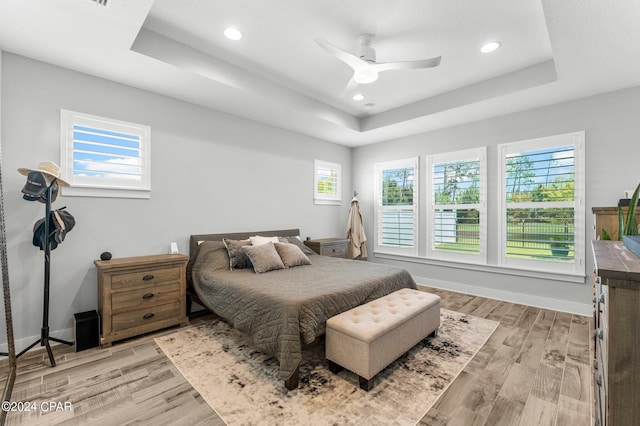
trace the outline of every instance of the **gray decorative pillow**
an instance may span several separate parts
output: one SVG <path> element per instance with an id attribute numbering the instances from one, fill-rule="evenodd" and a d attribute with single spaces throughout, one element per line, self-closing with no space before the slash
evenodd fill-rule
<path id="1" fill-rule="evenodd" d="M 299 247 L 294 244 L 286 243 L 276 243 L 275 248 L 282 261 L 286 268 L 304 265 L 310 265 L 311 263 L 310 259 L 305 255 Z"/>
<path id="2" fill-rule="evenodd" d="M 223 241 L 228 253 L 230 262 L 229 264 L 231 270 L 236 269 L 243 269 L 251 267 L 251 263 L 249 259 L 245 253 L 242 249 L 242 247 L 251 245 L 250 240 L 233 240 L 224 238 Z"/>
<path id="3" fill-rule="evenodd" d="M 262 273 L 279 269 L 284 269 L 285 267 L 272 242 L 270 242 L 257 246 L 245 246 L 241 248 L 249 258 L 253 266 L 255 273 Z"/>
<path id="4" fill-rule="evenodd" d="M 230 260 L 227 249 L 222 241 L 204 241 L 196 248 L 196 257 L 195 255 L 196 262 L 201 259 L 206 263 L 206 267 L 213 270 L 228 269 L 230 264 Z"/>

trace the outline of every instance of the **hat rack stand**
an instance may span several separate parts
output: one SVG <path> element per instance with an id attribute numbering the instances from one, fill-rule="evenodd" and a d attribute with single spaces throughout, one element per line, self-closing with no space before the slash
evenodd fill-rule
<path id="1" fill-rule="evenodd" d="M 72 345 L 74 343 L 49 336 L 49 303 L 50 281 L 50 255 L 51 249 L 50 238 L 50 225 L 51 209 L 52 189 L 57 180 L 54 178 L 47 188 L 45 198 L 44 242 L 44 286 L 43 309 L 43 315 L 41 333 L 40 338 L 16 355 L 19 357 L 38 344 L 46 347 L 51 367 L 55 367 L 56 363 L 49 341 L 53 341 L 68 345 Z"/>
<path id="2" fill-rule="evenodd" d="M 2 270 L 2 279 L 6 328 L 7 334 L 7 342 L 8 352 L 1 355 L 8 356 L 8 365 L 9 369 L 3 392 L 1 401 L 9 401 L 11 396 L 16 376 L 17 360 L 15 349 L 15 340 L 14 336 L 10 292 L 10 286 L 8 268 L 7 246 L 6 241 L 6 231 L 4 209 L 4 200 L 2 186 L 2 169 L 1 165 L 2 161 L 1 150 L 0 151 L 0 262 Z M 8 410 L 0 410 L 0 425 L 4 424 Z"/>

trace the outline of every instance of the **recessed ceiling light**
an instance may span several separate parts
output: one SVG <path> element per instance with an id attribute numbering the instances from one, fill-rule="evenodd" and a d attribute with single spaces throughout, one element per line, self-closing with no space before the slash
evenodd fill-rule
<path id="1" fill-rule="evenodd" d="M 498 41 L 492 41 L 486 43 L 481 47 L 480 51 L 483 53 L 489 53 L 494 51 L 501 47 L 502 42 Z"/>
<path id="2" fill-rule="evenodd" d="M 355 101 L 360 101 L 364 99 L 366 97 L 362 94 L 358 93 L 359 94 L 354 94 L 352 98 Z"/>
<path id="3" fill-rule="evenodd" d="M 224 33 L 225 37 L 231 40 L 236 41 L 242 39 L 243 35 L 241 31 L 236 28 L 232 27 L 229 27 L 224 30 Z"/>

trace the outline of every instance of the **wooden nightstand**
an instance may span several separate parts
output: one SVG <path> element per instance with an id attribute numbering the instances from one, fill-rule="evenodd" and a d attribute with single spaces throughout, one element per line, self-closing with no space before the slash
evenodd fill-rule
<path id="1" fill-rule="evenodd" d="M 327 238 L 323 239 L 305 240 L 304 244 L 318 254 L 327 256 L 343 258 L 348 258 L 348 249 L 349 241 L 348 239 L 332 238 Z"/>
<path id="2" fill-rule="evenodd" d="M 103 347 L 109 346 L 115 341 L 175 325 L 188 325 L 186 309 L 186 267 L 188 256 L 177 254 L 168 254 L 114 259 L 108 261 L 94 260 L 98 274 L 98 307 L 101 318 L 101 337 L 100 342 Z"/>

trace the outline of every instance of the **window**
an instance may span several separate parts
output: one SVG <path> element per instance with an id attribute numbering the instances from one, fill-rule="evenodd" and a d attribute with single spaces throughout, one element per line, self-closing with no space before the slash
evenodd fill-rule
<path id="1" fill-rule="evenodd" d="M 315 174 L 314 185 L 314 194 L 315 204 L 332 204 L 337 205 L 341 204 L 341 166 L 340 164 L 328 162 L 320 160 L 315 160 L 314 165 Z"/>
<path id="2" fill-rule="evenodd" d="M 378 251 L 390 253 L 400 253 L 412 255 L 417 255 L 418 205 L 418 158 L 375 164 L 376 186 L 376 247 Z"/>
<path id="3" fill-rule="evenodd" d="M 65 177 L 71 186 L 62 189 L 64 195 L 82 196 L 137 198 L 150 198 L 150 127 L 61 109 L 61 167 Z"/>
<path id="4" fill-rule="evenodd" d="M 501 214 L 500 233 L 500 260 L 504 265 L 570 273 L 584 273 L 585 234 L 584 187 L 584 131 L 499 146 L 500 160 L 500 210 Z"/>
<path id="5" fill-rule="evenodd" d="M 484 263 L 486 259 L 486 148 L 482 148 L 436 155 L 427 157 L 427 198 L 429 205 L 427 213 L 427 257 L 431 257 Z"/>

